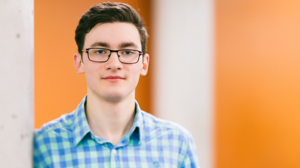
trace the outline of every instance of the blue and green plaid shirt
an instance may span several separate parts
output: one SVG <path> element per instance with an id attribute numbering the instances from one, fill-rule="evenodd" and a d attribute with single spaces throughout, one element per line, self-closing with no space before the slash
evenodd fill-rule
<path id="1" fill-rule="evenodd" d="M 76 109 L 72 113 L 64 115 L 57 119 L 45 125 L 39 130 L 35 131 L 34 142 L 34 167 L 43 168 L 73 167 L 96 168 L 179 168 L 186 167 L 196 168 L 200 167 L 198 161 L 197 155 L 194 143 L 190 133 L 180 126 L 170 122 L 159 119 L 141 110 L 136 102 L 136 113 L 133 125 L 129 132 L 125 134 L 119 142 L 114 146 L 107 140 L 97 136 L 91 131 L 86 118 L 84 105 L 86 100 L 86 96 Z"/>

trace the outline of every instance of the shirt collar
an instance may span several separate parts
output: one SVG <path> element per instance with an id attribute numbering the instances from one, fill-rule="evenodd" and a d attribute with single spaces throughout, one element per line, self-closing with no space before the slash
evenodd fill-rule
<path id="1" fill-rule="evenodd" d="M 85 96 L 75 111 L 73 124 L 73 131 L 74 143 L 76 147 L 80 141 L 84 138 L 87 133 L 91 132 L 91 130 L 88 124 L 85 112 L 85 105 L 87 96 Z"/>
<path id="2" fill-rule="evenodd" d="M 136 110 L 136 114 L 133 126 L 136 124 L 136 127 L 140 128 L 139 129 L 139 139 L 140 143 L 139 143 L 140 145 L 143 138 L 144 122 L 143 118 L 142 111 L 140 108 L 140 107 L 137 102 L 136 100 L 135 102 Z"/>
<path id="3" fill-rule="evenodd" d="M 86 115 L 85 112 L 85 105 L 87 97 L 88 96 L 85 96 L 75 111 L 74 116 L 73 127 L 73 131 L 74 145 L 77 146 L 80 141 L 89 133 L 91 132 L 91 130 L 87 121 Z M 125 142 L 124 145 L 130 142 L 130 137 L 134 134 L 138 134 L 137 139 L 138 137 L 138 143 L 140 146 L 143 134 L 143 119 L 142 112 L 136 100 L 135 103 L 135 116 L 133 124 L 129 132 L 125 134 L 125 136 L 121 139 Z"/>
<path id="4" fill-rule="evenodd" d="M 142 112 L 136 100 L 135 103 L 135 116 L 133 124 L 129 132 L 125 134 L 121 141 L 122 144 L 117 144 L 121 146 L 126 145 L 131 145 L 135 146 L 137 145 L 141 145 L 143 134 L 143 119 Z"/>

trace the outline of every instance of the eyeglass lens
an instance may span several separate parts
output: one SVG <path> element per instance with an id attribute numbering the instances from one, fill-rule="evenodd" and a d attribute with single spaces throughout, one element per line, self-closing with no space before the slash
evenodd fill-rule
<path id="1" fill-rule="evenodd" d="M 120 62 L 127 63 L 135 63 L 138 61 L 140 54 L 140 52 L 136 50 L 129 50 L 131 49 L 125 50 L 127 49 L 123 50 L 113 51 L 106 49 L 94 48 L 90 48 L 88 51 L 88 55 L 90 60 L 92 61 L 99 62 L 104 62 L 108 61 L 109 57 L 111 56 L 112 52 L 117 52 Z"/>

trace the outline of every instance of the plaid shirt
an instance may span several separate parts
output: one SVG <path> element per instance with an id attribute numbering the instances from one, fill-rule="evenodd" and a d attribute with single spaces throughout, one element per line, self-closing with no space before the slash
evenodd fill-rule
<path id="1" fill-rule="evenodd" d="M 133 125 L 129 132 L 125 134 L 119 142 L 114 146 L 107 140 L 97 136 L 91 131 L 86 118 L 84 105 L 87 97 L 84 98 L 77 108 L 72 113 L 64 115 L 57 119 L 45 125 L 39 130 L 35 131 L 34 142 L 34 167 L 42 168 L 59 167 L 110 168 L 176 168 L 187 167 L 196 168 L 200 167 L 198 161 L 197 155 L 194 143 L 190 133 L 178 125 L 170 122 L 159 119 L 141 110 L 136 102 L 136 113 Z"/>

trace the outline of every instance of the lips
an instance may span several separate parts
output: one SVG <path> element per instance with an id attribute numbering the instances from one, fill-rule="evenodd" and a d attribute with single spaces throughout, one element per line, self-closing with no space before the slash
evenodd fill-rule
<path id="1" fill-rule="evenodd" d="M 101 79 L 103 79 L 109 81 L 114 82 L 126 79 L 120 76 L 107 76 Z"/>

